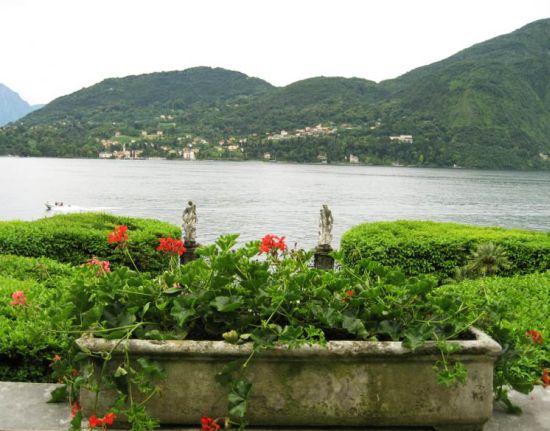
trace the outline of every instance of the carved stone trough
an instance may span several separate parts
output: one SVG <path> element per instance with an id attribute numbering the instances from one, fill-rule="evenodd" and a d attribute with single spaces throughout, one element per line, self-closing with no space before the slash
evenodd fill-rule
<path id="1" fill-rule="evenodd" d="M 464 363 L 468 371 L 467 382 L 447 387 L 438 384 L 433 365 L 440 357 L 433 343 L 428 343 L 414 352 L 404 348 L 400 342 L 330 341 L 327 347 L 307 346 L 291 350 L 282 347 L 256 354 L 246 375 L 253 384 L 247 417 L 250 426 L 313 426 L 336 427 L 361 426 L 432 426 L 439 430 L 479 431 L 492 414 L 493 400 L 492 388 L 494 363 L 501 351 L 501 346 L 481 331 L 472 328 L 473 340 L 455 341 L 462 349 L 451 357 Z M 162 386 L 161 395 L 148 402 L 148 412 L 165 424 L 198 425 L 203 414 L 212 417 L 226 416 L 226 388 L 216 382 L 215 376 L 228 361 L 247 358 L 251 351 L 251 345 L 232 345 L 222 341 L 160 341 L 130 340 L 127 345 L 132 358 L 145 357 L 159 361 L 166 370 L 167 379 L 158 383 Z M 104 412 L 114 400 L 112 393 L 101 393 L 97 412 L 93 412 L 95 395 L 82 390 L 81 403 L 85 417 L 91 414 Z M 93 338 L 82 338 L 77 341 L 82 349 L 94 352 L 110 351 L 118 341 Z M 123 353 L 123 346 L 119 345 L 114 352 L 115 358 Z"/>

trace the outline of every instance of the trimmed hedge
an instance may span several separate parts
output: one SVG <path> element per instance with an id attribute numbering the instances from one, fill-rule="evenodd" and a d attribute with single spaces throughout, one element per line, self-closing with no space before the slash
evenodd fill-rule
<path id="1" fill-rule="evenodd" d="M 455 268 L 465 266 L 471 253 L 479 244 L 491 242 L 503 248 L 511 266 L 500 274 L 504 275 L 523 274 L 550 269 L 550 233 L 493 227 L 486 227 L 425 221 L 397 221 L 395 222 L 385 222 L 367 223 L 356 226 L 346 232 L 341 239 L 341 249 L 346 262 L 353 265 L 363 259 L 373 260 L 386 266 L 399 267 L 409 275 L 424 274 L 435 274 L 441 279 L 453 276 Z"/>
<path id="2" fill-rule="evenodd" d="M 180 237 L 181 233 L 179 228 L 168 223 L 155 220 L 124 217 L 101 213 L 83 213 L 77 214 L 60 215 L 31 222 L 16 221 L 0 222 L 0 254 L 8 254 L 31 257 L 45 257 L 74 265 L 80 265 L 93 257 L 109 260 L 113 266 L 120 265 L 130 266 L 131 263 L 124 252 L 107 243 L 107 236 L 117 225 L 127 225 L 129 229 L 129 238 L 128 247 L 138 268 L 144 271 L 158 272 L 167 266 L 168 257 L 155 250 L 159 243 L 158 239 L 163 236 Z"/>
<path id="3" fill-rule="evenodd" d="M 51 314 L 58 306 L 55 299 L 59 297 L 57 289 L 49 289 L 34 280 L 18 280 L 10 277 L 0 276 L 0 380 L 44 382 L 50 379 L 51 370 L 48 366 L 55 354 L 60 354 L 68 350 L 70 339 L 69 334 L 57 331 L 70 328 L 60 328 Z M 25 293 L 27 304 L 23 306 L 11 306 L 11 293 L 21 290 Z"/>
<path id="4" fill-rule="evenodd" d="M 465 305 L 464 310 L 475 325 L 485 331 L 501 344 L 504 349 L 503 354 L 496 364 L 495 371 L 495 382 L 497 386 L 505 382 L 512 385 L 514 389 L 525 393 L 531 390 L 530 382 L 541 383 L 542 369 L 550 367 L 550 272 L 503 278 L 499 277 L 488 277 L 442 286 L 434 290 L 432 294 L 459 301 Z M 540 332 L 544 341 L 541 345 L 534 343 L 525 335 L 528 330 L 535 330 Z"/>

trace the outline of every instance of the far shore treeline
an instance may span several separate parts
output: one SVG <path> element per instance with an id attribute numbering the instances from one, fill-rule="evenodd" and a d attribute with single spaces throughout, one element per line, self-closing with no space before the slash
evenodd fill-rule
<path id="1" fill-rule="evenodd" d="M 550 33 L 550 18 L 530 24 L 516 31 L 470 47 L 442 61 L 416 69 L 397 78 L 378 83 L 358 78 L 314 77 L 282 87 L 275 87 L 265 81 L 238 72 L 215 68 L 199 67 L 182 71 L 156 73 L 110 79 L 58 99 L 18 121 L 0 129 L 0 155 L 63 157 L 229 159 L 237 160 L 256 159 L 278 161 L 504 169 L 550 169 L 550 163 Z"/>

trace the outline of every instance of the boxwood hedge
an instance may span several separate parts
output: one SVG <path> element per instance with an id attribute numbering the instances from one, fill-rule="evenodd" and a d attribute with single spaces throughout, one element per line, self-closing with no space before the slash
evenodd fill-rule
<path id="1" fill-rule="evenodd" d="M 156 272 L 165 267 L 168 258 L 155 250 L 158 245 L 158 238 L 164 236 L 181 237 L 180 229 L 176 226 L 156 220 L 125 217 L 102 213 L 84 213 L 77 214 L 60 215 L 29 222 L 21 221 L 0 222 L 0 254 L 8 254 L 31 257 L 45 257 L 74 265 L 82 264 L 93 257 L 109 260 L 113 266 L 131 264 L 126 254 L 107 243 L 107 235 L 117 225 L 127 225 L 129 229 L 129 239 L 128 246 L 139 270 Z"/>
<path id="2" fill-rule="evenodd" d="M 379 222 L 362 224 L 352 228 L 344 234 L 341 240 L 341 248 L 346 262 L 353 264 L 362 259 L 369 259 L 390 267 L 399 267 L 409 275 L 433 273 L 442 279 L 453 276 L 455 268 L 465 265 L 471 253 L 479 244 L 492 242 L 503 248 L 511 265 L 502 275 L 521 274 L 550 269 L 550 232 L 542 232 L 492 227 L 485 227 L 448 223 L 442 223 L 426 221 L 398 221 L 394 222 Z"/>

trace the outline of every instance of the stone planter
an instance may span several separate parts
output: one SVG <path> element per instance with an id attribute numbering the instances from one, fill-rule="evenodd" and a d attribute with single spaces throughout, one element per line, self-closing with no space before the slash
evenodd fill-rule
<path id="1" fill-rule="evenodd" d="M 328 347 L 307 346 L 292 350 L 281 348 L 257 353 L 248 369 L 248 378 L 253 384 L 247 418 L 251 426 L 432 426 L 439 430 L 479 431 L 492 414 L 493 398 L 492 389 L 493 365 L 502 350 L 496 342 L 480 331 L 472 328 L 475 340 L 456 341 L 462 348 L 453 358 L 462 361 L 468 369 L 467 383 L 445 388 L 437 383 L 433 366 L 439 356 L 432 342 L 412 353 L 399 342 L 335 341 L 328 343 Z M 127 343 L 131 357 L 146 357 L 160 361 L 167 374 L 166 380 L 161 382 L 162 394 L 148 403 L 148 411 L 164 424 L 197 425 L 202 415 L 217 417 L 226 416 L 226 389 L 215 381 L 215 374 L 230 360 L 247 358 L 251 350 L 251 345 L 234 346 L 221 341 L 156 341 L 132 340 Z M 111 350 L 118 341 L 82 337 L 77 342 L 81 348 L 95 352 Z M 81 403 L 85 417 L 93 412 L 94 395 L 84 390 L 81 394 Z M 97 414 L 102 412 L 113 402 L 113 393 L 101 393 Z M 120 355 L 123 349 L 120 344 L 113 354 Z"/>

